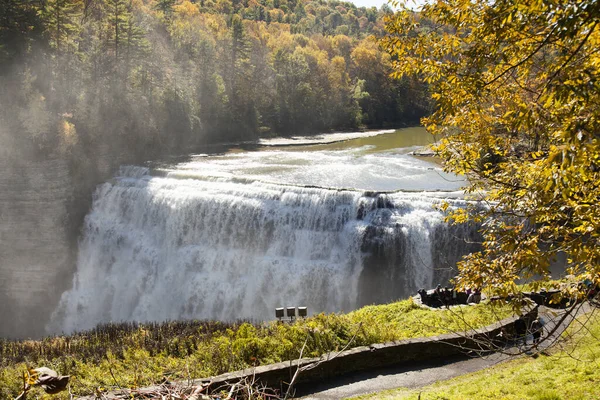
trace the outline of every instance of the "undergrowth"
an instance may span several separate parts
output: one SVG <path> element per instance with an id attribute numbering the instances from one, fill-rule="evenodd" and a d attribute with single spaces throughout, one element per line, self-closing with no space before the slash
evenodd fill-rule
<path id="1" fill-rule="evenodd" d="M 39 341 L 16 341 L 0 340 L 0 398 L 9 399 L 17 396 L 21 386 L 21 375 L 26 367 L 46 366 L 64 375 L 71 375 L 72 394 L 81 395 L 117 388 L 134 388 L 160 382 L 201 378 L 250 367 L 297 358 L 306 341 L 303 357 L 313 357 L 342 348 L 350 343 L 352 347 L 381 342 L 436 335 L 456 331 L 463 331 L 495 322 L 509 314 L 508 307 L 487 305 L 456 307 L 449 310 L 431 310 L 421 308 L 410 299 L 386 305 L 368 306 L 347 314 L 320 314 L 309 318 L 297 320 L 293 324 L 274 322 L 255 324 L 248 322 L 226 323 L 202 321 L 179 321 L 147 324 L 127 323 L 101 325 L 93 330 L 66 336 L 49 337 Z M 64 393 L 51 398 L 66 399 L 68 394 Z M 39 396 L 43 399 L 45 395 L 40 391 Z"/>

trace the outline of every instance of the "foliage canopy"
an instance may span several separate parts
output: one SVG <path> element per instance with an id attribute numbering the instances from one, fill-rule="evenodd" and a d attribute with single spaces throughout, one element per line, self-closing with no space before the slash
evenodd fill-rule
<path id="1" fill-rule="evenodd" d="M 459 266 L 458 285 L 484 287 L 501 294 L 513 292 L 519 279 L 549 279 L 551 262 L 555 259 L 566 261 L 566 274 L 575 283 L 586 279 L 600 283 L 600 123 L 600 53 L 600 3 L 593 0 L 537 0 L 529 2 L 510 0 L 440 0 L 424 6 L 418 14 L 400 4 L 400 11 L 388 18 L 383 46 L 392 55 L 395 76 L 418 75 L 426 81 L 438 108 L 433 115 L 423 120 L 429 131 L 441 138 L 437 150 L 445 160 L 447 169 L 467 175 L 470 181 L 467 191 L 472 198 L 484 201 L 485 207 L 475 206 L 450 214 L 449 220 L 481 222 L 484 239 L 482 250 L 465 258 Z"/>
<path id="2" fill-rule="evenodd" d="M 14 143 L 5 153 L 20 154 L 31 147 L 43 154 L 97 152 L 97 147 L 139 147 L 144 159 L 156 154 L 187 152 L 204 144 L 254 139 L 261 136 L 303 134 L 332 130 L 386 127 L 414 123 L 428 112 L 428 103 L 422 100 L 423 87 L 414 81 L 400 82 L 391 79 L 389 56 L 378 48 L 374 37 L 384 33 L 382 18 L 390 9 L 360 8 L 349 2 L 313 0 L 212 1 L 168 0 L 0 0 L 0 121 L 3 143 Z M 65 143 L 62 127 L 68 123 L 75 139 Z"/>

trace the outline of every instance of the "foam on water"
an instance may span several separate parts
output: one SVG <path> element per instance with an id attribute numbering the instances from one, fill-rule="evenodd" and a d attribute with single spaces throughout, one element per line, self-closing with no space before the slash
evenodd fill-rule
<path id="1" fill-rule="evenodd" d="M 340 132 L 314 136 L 296 136 L 288 138 L 259 139 L 259 144 L 266 146 L 287 146 L 294 145 L 292 146 L 312 144 L 325 144 L 354 139 L 359 138 L 371 137 L 394 132 L 393 128 L 387 130 L 383 130 L 359 132 Z"/>
<path id="2" fill-rule="evenodd" d="M 374 153 L 368 153 L 368 145 L 349 150 L 337 151 L 265 151 L 246 153 L 234 153 L 221 156 L 207 157 L 200 157 L 177 166 L 176 170 L 170 172 L 176 176 L 203 179 L 210 177 L 229 178 L 239 178 L 294 185 L 315 185 L 321 187 L 362 189 L 366 190 L 389 191 L 403 190 L 408 191 L 441 190 L 446 191 L 459 189 L 465 182 L 463 178 L 443 172 L 440 167 L 425 160 L 416 158 L 408 154 L 411 148 L 406 148 L 395 151 Z"/>

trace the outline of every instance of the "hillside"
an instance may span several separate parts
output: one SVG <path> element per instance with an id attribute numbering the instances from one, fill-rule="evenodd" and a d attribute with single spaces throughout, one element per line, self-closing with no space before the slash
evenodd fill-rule
<path id="1" fill-rule="evenodd" d="M 320 314 L 288 324 L 275 321 L 258 324 L 245 322 L 229 323 L 202 321 L 176 321 L 157 324 L 112 324 L 100 326 L 93 330 L 68 336 L 50 337 L 40 341 L 0 341 L 0 398 L 10 398 L 18 395 L 22 373 L 26 366 L 46 366 L 54 369 L 62 375 L 72 375 L 72 392 L 77 395 L 91 394 L 98 388 L 109 389 L 146 386 L 167 379 L 173 381 L 207 377 L 230 371 L 298 358 L 302 348 L 304 357 L 313 357 L 338 349 L 417 337 L 432 336 L 450 332 L 462 331 L 496 322 L 511 313 L 508 307 L 498 304 L 487 304 L 442 310 L 422 309 L 410 299 L 386 305 L 369 306 L 347 314 Z M 63 393 L 58 398 L 68 398 L 68 393 Z"/>
<path id="2" fill-rule="evenodd" d="M 383 19 L 388 9 L 358 8 L 351 3 L 301 0 L 250 1 L 128 0 L 53 0 L 41 3 L 21 0 L 4 2 L 0 16 L 0 81 L 2 88 L 1 138 L 7 145 L 5 154 L 11 156 L 10 148 L 48 153 L 98 150 L 101 146 L 118 147 L 126 146 L 136 154 L 178 152 L 211 142 L 252 139 L 259 136 L 296 134 L 416 123 L 428 110 L 423 86 L 414 80 L 393 81 L 390 77 L 390 57 L 379 49 L 375 38 L 384 34 Z"/>

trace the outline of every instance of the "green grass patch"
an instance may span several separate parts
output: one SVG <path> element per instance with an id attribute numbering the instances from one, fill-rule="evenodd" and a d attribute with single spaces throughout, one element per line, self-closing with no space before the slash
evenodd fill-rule
<path id="1" fill-rule="evenodd" d="M 461 400 L 465 399 L 492 400 L 567 400 L 600 399 L 600 318 L 596 317 L 588 321 L 589 316 L 584 316 L 580 321 L 586 321 L 586 328 L 583 327 L 581 322 L 574 322 L 569 330 L 568 340 L 560 346 L 555 347 L 550 354 L 541 354 L 536 357 L 525 357 L 503 363 L 491 368 L 438 383 L 422 388 L 413 390 L 403 389 L 393 390 L 356 398 L 363 400 L 415 400 L 419 398 L 423 400 Z"/>
<path id="2" fill-rule="evenodd" d="M 57 336 L 38 341 L 14 341 L 0 340 L 0 398 L 9 399 L 17 396 L 21 386 L 20 377 L 26 367 L 46 366 L 72 378 L 72 392 L 77 395 L 91 394 L 98 390 L 141 387 L 167 379 L 172 381 L 201 378 L 250 367 L 297 358 L 305 341 L 304 357 L 312 357 L 344 348 L 350 341 L 352 347 L 397 340 L 435 335 L 488 325 L 510 315 L 508 306 L 485 304 L 474 306 L 455 307 L 450 310 L 433 310 L 421 308 L 410 299 L 385 305 L 369 306 L 347 314 L 320 314 L 291 324 L 275 322 L 256 324 L 245 322 L 229 324 L 201 321 L 184 321 L 149 324 L 136 324 L 128 323 L 103 325 L 91 331 L 67 336 Z M 64 393 L 51 398 L 65 400 L 69 396 Z M 33 393 L 45 398 L 41 391 Z"/>

